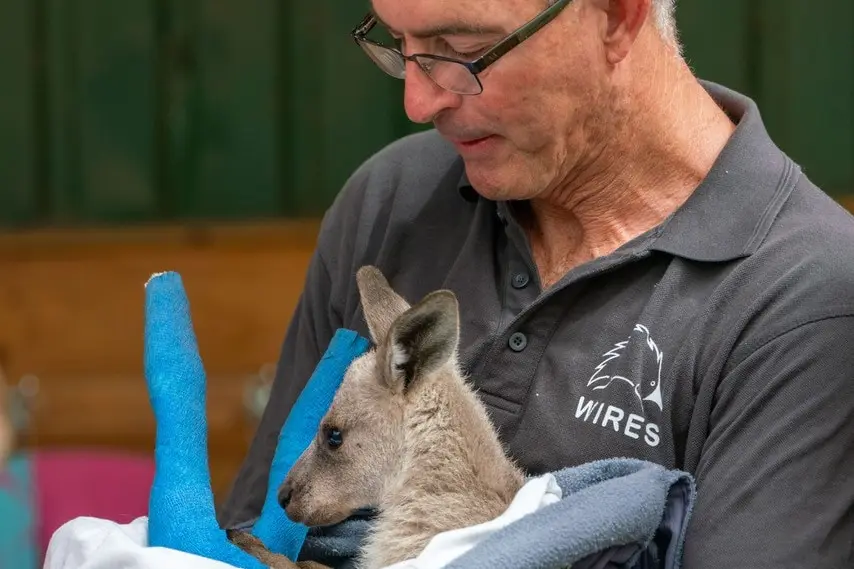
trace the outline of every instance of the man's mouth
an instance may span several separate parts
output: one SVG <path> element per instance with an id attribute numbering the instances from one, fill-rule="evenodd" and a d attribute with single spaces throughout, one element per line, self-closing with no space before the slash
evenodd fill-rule
<path id="1" fill-rule="evenodd" d="M 472 157 L 483 152 L 491 153 L 492 143 L 497 139 L 496 135 L 488 135 L 483 137 L 473 138 L 449 138 L 454 145 L 459 153 Z"/>
<path id="2" fill-rule="evenodd" d="M 462 140 L 458 141 L 459 145 L 467 148 L 476 146 L 486 141 L 492 137 L 492 135 L 488 135 L 488 136 L 466 140 Z"/>

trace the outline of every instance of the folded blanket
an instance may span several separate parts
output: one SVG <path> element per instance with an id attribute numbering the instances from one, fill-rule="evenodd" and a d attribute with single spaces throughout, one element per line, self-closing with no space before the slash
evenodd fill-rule
<path id="1" fill-rule="evenodd" d="M 166 547 L 149 546 L 149 518 L 140 517 L 128 523 L 119 523 L 106 519 L 91 517 L 78 517 L 60 526 L 51 540 L 42 569 L 236 569 L 233 565 L 208 557 Z M 1 563 L 0 568 L 5 569 Z"/>
<path id="2" fill-rule="evenodd" d="M 631 459 L 609 459 L 590 463 L 556 472 L 555 477 L 564 494 L 560 502 L 539 510 L 492 535 L 467 554 L 448 565 L 444 569 L 559 568 L 572 564 L 574 568 L 612 567 L 677 569 L 681 566 L 682 544 L 693 504 L 695 491 L 693 478 L 689 474 L 676 470 L 669 470 L 649 462 Z"/>
<path id="3" fill-rule="evenodd" d="M 299 555 L 299 560 L 313 560 L 336 569 L 357 569 L 356 560 L 361 546 L 366 535 L 373 523 L 376 513 L 368 508 L 356 513 L 344 522 L 335 525 L 315 528 L 309 528 Z"/>
<path id="4" fill-rule="evenodd" d="M 562 500 L 544 507 L 488 535 L 467 552 L 446 565 L 443 569 L 528 569 L 557 569 L 572 565 L 574 569 L 678 569 L 681 565 L 682 547 L 695 496 L 694 479 L 685 472 L 667 469 L 653 463 L 633 459 L 615 458 L 588 463 L 554 472 L 555 479 L 562 492 Z M 300 558 L 318 560 L 340 569 L 353 567 L 353 560 L 370 526 L 370 519 L 360 515 L 331 528 L 310 531 Z"/>
<path id="5" fill-rule="evenodd" d="M 120 566 L 125 569 L 232 569 L 233 565 L 173 548 L 150 547 L 150 522 L 143 516 L 126 525 L 91 517 L 79 517 L 65 524 L 57 531 L 51 544 L 44 569 L 110 569 Z M 485 523 L 444 533 L 435 537 L 417 558 L 396 564 L 386 569 L 432 569 L 439 567 L 469 551 L 491 534 L 529 514 L 560 500 L 561 491 L 551 473 L 530 479 L 518 492 L 509 508 L 498 517 Z M 348 548 L 354 545 L 358 549 L 358 541 L 342 536 L 341 544 Z M 354 557 L 357 549 L 351 549 Z"/>

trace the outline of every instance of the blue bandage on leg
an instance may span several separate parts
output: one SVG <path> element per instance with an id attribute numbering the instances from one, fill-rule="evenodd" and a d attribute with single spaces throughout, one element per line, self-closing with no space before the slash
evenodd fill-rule
<path id="1" fill-rule="evenodd" d="M 170 548 L 210 558 L 246 569 L 261 569 L 264 565 L 228 541 L 224 531 L 217 525 L 208 462 L 206 411 L 206 379 L 191 321 L 189 306 L 180 276 L 176 273 L 164 273 L 152 277 L 146 285 L 145 340 L 144 363 L 150 401 L 156 420 L 155 454 L 155 472 L 149 499 L 148 545 Z"/>
<path id="2" fill-rule="evenodd" d="M 148 545 L 170 548 L 225 562 L 243 569 L 262 569 L 262 564 L 229 542 L 216 521 L 207 454 L 206 383 L 204 371 L 191 321 L 189 305 L 180 276 L 172 271 L 151 277 L 146 286 L 145 337 L 145 375 L 157 427 L 155 443 L 155 474 L 149 501 Z M 252 532 L 271 550 L 296 560 L 308 529 L 287 519 L 276 501 L 277 488 L 302 451 L 311 441 L 342 380 L 347 366 L 368 348 L 368 341 L 351 331 L 338 330 L 282 429 L 270 474 L 270 483 L 261 516 Z"/>
<path id="3" fill-rule="evenodd" d="M 326 351 L 292 409 L 281 431 L 271 469 L 266 497 L 261 516 L 253 528 L 253 534 L 264 542 L 271 551 L 285 555 L 294 560 L 301 549 L 307 533 L 307 528 L 288 519 L 277 500 L 278 488 L 302 452 L 311 442 L 343 379 L 344 374 L 352 361 L 369 348 L 369 341 L 350 330 L 339 329 L 333 337 Z"/>

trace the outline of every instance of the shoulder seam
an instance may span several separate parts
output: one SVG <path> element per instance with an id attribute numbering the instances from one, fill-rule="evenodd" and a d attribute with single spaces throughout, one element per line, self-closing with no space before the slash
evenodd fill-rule
<path id="1" fill-rule="evenodd" d="M 755 251 L 767 238 L 775 221 L 794 190 L 801 176 L 801 171 L 798 165 L 783 153 L 784 161 L 784 168 L 777 186 L 777 192 L 767 205 L 748 242 L 743 249 L 744 254 Z"/>
<path id="2" fill-rule="evenodd" d="M 784 327 L 778 328 L 772 332 L 761 336 L 749 344 L 736 349 L 733 353 L 738 352 L 745 352 L 745 356 L 739 359 L 733 366 L 734 367 L 741 364 L 746 358 L 776 340 L 787 334 L 809 325 L 839 318 L 854 318 L 854 307 L 847 305 L 826 308 L 819 312 L 804 316 L 792 321 L 787 321 Z"/>

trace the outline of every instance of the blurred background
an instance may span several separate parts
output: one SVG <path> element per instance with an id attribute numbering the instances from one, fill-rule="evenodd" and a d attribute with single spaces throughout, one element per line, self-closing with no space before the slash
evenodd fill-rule
<path id="1" fill-rule="evenodd" d="M 38 550 L 57 524 L 77 515 L 95 515 L 125 520 L 146 511 L 154 428 L 142 372 L 143 283 L 152 272 L 170 269 L 182 272 L 208 377 L 208 412 L 212 482 L 217 499 L 222 500 L 247 448 L 303 278 L 321 216 L 349 174 L 372 153 L 394 139 L 423 127 L 408 123 L 402 108 L 402 83 L 384 76 L 350 39 L 349 32 L 367 10 L 368 2 L 304 2 L 273 0 L 0 0 L 0 385 L 0 398 L 15 434 L 11 481 L 0 487 L 0 535 Z M 854 3 L 849 0 L 678 0 L 677 14 L 687 58 L 699 76 L 726 84 L 756 98 L 771 135 L 827 193 L 854 210 Z M 30 529 L 9 526 L 13 511 L 30 513 Z"/>

